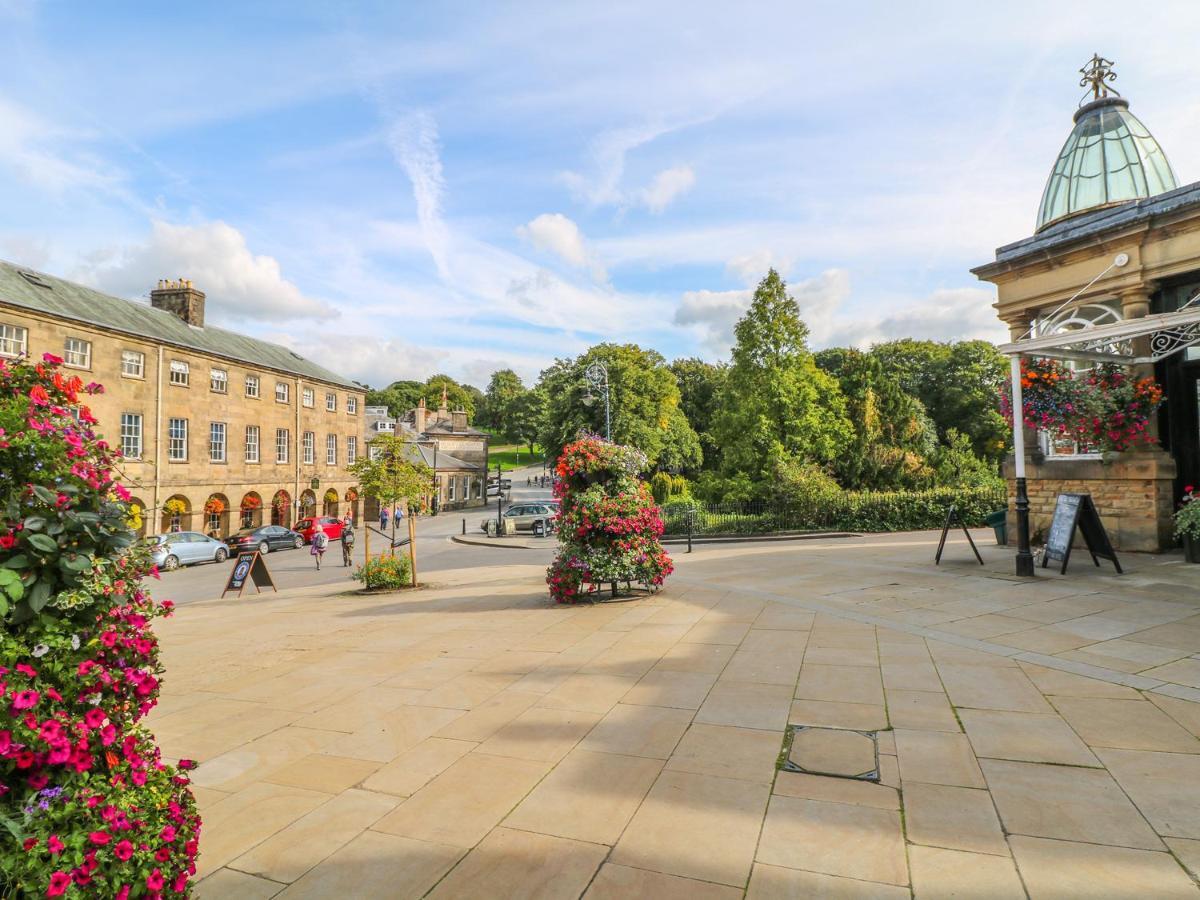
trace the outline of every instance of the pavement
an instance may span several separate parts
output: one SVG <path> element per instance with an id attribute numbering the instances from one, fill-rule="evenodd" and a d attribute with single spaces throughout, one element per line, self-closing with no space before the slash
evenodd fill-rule
<path id="1" fill-rule="evenodd" d="M 937 532 L 820 541 L 704 546 L 676 555 L 677 571 L 658 594 L 627 602 L 557 606 L 547 600 L 542 559 L 449 543 L 425 590 L 366 597 L 339 585 L 315 584 L 242 600 L 196 600 L 158 626 L 167 670 L 162 701 L 149 720 L 168 756 L 200 759 L 194 781 L 203 811 L 200 898 L 395 897 L 625 898 L 1200 897 L 1200 569 L 1175 556 L 1122 556 L 1127 575 L 1076 560 L 1065 576 L 1042 569 L 1032 581 L 1013 577 L 1011 553 L 976 534 L 986 565 L 976 563 L 961 537 L 949 544 L 940 567 L 932 564 Z M 804 726 L 791 753 L 811 771 L 848 767 L 856 731 L 875 733 L 879 782 L 778 770 L 793 725 Z"/>

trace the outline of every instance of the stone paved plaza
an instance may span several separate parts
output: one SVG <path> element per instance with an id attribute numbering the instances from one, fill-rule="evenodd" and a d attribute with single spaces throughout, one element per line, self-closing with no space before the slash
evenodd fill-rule
<path id="1" fill-rule="evenodd" d="M 988 565 L 977 566 L 964 543 L 951 544 L 940 568 L 932 565 L 936 533 L 837 540 L 708 546 L 687 557 L 676 546 L 677 571 L 662 594 L 626 603 L 554 608 L 542 586 L 543 554 L 495 550 L 495 565 L 440 571 L 433 587 L 409 594 L 363 597 L 328 586 L 248 599 L 191 603 L 159 627 L 168 669 L 162 704 L 150 720 L 167 753 L 201 760 L 194 777 L 204 818 L 199 896 L 206 898 L 322 897 L 657 898 L 1196 897 L 1200 855 L 1200 573 L 1176 557 L 1123 557 L 1128 574 L 1118 577 L 1077 554 L 1065 578 L 1042 569 L 1034 582 L 1011 578 L 1012 553 L 980 544 Z M 776 770 L 789 723 L 878 732 L 880 784 Z"/>

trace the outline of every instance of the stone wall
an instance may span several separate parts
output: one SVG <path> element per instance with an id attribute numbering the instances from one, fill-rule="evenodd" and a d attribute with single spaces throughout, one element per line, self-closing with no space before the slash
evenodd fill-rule
<path id="1" fill-rule="evenodd" d="M 1172 547 L 1173 487 L 1176 469 L 1173 459 L 1163 451 L 1137 451 L 1116 455 L 1110 460 L 1047 459 L 1041 462 L 1027 460 L 1027 491 L 1029 496 L 1031 537 L 1035 546 L 1041 543 L 1051 523 L 1058 493 L 1090 493 L 1116 550 L 1158 552 Z M 1005 465 L 1009 494 L 1008 539 L 1011 546 L 1016 544 L 1015 505 L 1015 483 L 1011 458 Z M 1084 546 L 1077 532 L 1075 546 Z"/>

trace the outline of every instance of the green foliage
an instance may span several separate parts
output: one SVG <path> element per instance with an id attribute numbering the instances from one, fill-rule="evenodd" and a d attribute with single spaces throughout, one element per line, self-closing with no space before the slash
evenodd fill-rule
<path id="1" fill-rule="evenodd" d="M 482 403 L 483 395 L 476 387 L 460 383 L 444 374 L 435 374 L 423 382 L 404 380 L 394 382 L 384 389 L 368 391 L 366 397 L 367 405 L 386 405 L 391 415 L 397 417 L 418 406 L 420 400 L 424 399 L 428 409 L 440 408 L 444 388 L 446 393 L 449 410 L 466 410 L 469 421 L 473 421 L 477 410 Z"/>
<path id="2" fill-rule="evenodd" d="M 826 469 L 814 463 L 789 458 L 776 462 L 773 484 L 776 500 L 787 502 L 818 503 L 837 497 L 842 494 L 842 489 Z"/>
<path id="3" fill-rule="evenodd" d="M 394 382 L 384 389 L 367 391 L 365 404 L 373 406 L 386 406 L 393 417 L 397 417 L 416 407 L 421 399 L 425 396 L 426 386 L 420 381 L 402 380 Z"/>
<path id="4" fill-rule="evenodd" d="M 606 344 L 596 346 L 574 360 L 560 359 L 542 373 L 540 388 L 547 401 L 539 441 L 551 455 L 574 440 L 581 431 L 603 434 L 605 418 L 604 402 L 598 391 L 590 391 L 595 401 L 589 406 L 583 402 L 589 391 L 583 373 L 591 363 L 600 362 L 607 366 L 610 391 L 613 442 L 635 447 L 645 453 L 651 468 L 659 466 L 665 450 L 672 464 L 699 465 L 698 444 L 695 435 L 679 407 L 680 395 L 674 376 L 659 353 L 631 344 Z"/>
<path id="5" fill-rule="evenodd" d="M 997 464 L 976 456 L 968 436 L 951 427 L 947 432 L 945 444 L 938 446 L 930 460 L 934 470 L 936 483 L 940 486 L 955 487 L 984 487 L 1002 485 L 1003 481 L 999 474 Z"/>
<path id="6" fill-rule="evenodd" d="M 1192 486 L 1186 486 L 1180 507 L 1176 513 L 1174 521 L 1174 536 L 1181 539 L 1186 538 L 1200 542 L 1200 496 Z"/>
<path id="7" fill-rule="evenodd" d="M 672 476 L 664 472 L 658 472 L 650 479 L 650 487 L 651 493 L 657 503 L 661 505 L 666 503 L 671 494 L 672 482 Z"/>
<path id="8" fill-rule="evenodd" d="M 502 369 L 493 373 L 484 396 L 483 404 L 477 411 L 476 424 L 491 429 L 495 432 L 511 439 L 515 439 L 508 425 L 508 411 L 511 403 L 520 396 L 525 393 L 526 389 L 518 375 L 512 369 Z"/>
<path id="9" fill-rule="evenodd" d="M 369 452 L 346 468 L 357 479 L 360 492 L 376 499 L 383 505 L 390 508 L 402 501 L 414 501 L 431 492 L 433 471 L 413 454 L 413 446 L 393 435 L 381 435 L 370 441 Z"/>
<path id="10" fill-rule="evenodd" d="M 698 436 L 704 467 L 708 469 L 717 469 L 720 459 L 720 449 L 711 432 L 712 424 L 721 390 L 727 377 L 728 367 L 725 363 L 712 364 L 696 358 L 686 358 L 675 361 L 669 366 L 677 381 L 680 391 L 680 408 Z"/>
<path id="11" fill-rule="evenodd" d="M 996 397 L 1007 381 L 1009 366 L 1007 359 L 989 342 L 977 340 L 948 343 L 903 339 L 875 345 L 870 354 L 882 364 L 883 369 L 895 377 L 903 390 L 921 401 L 934 423 L 940 439 L 944 442 L 951 427 L 967 436 L 976 455 L 983 459 L 999 462 L 1009 447 L 1010 433 L 996 405 Z"/>
<path id="12" fill-rule="evenodd" d="M 411 586 L 411 565 L 408 556 L 403 554 L 394 556 L 384 555 L 367 559 L 364 564 L 356 569 L 353 579 L 362 583 L 367 590 L 393 590 Z"/>
<path id="13" fill-rule="evenodd" d="M 728 475 L 744 473 L 766 486 L 777 462 L 790 457 L 822 464 L 834 463 L 851 437 L 851 427 L 846 418 L 844 401 L 836 379 L 818 368 L 807 348 L 807 328 L 800 318 L 797 304 L 787 293 L 785 284 L 773 268 L 758 286 L 748 311 L 735 328 L 737 339 L 728 376 L 719 394 L 718 410 L 712 425 L 713 436 L 722 449 L 722 471 Z"/>
<path id="14" fill-rule="evenodd" d="M 505 408 L 504 415 L 506 436 L 515 441 L 520 441 L 526 444 L 532 454 L 539 436 L 544 426 L 547 405 L 545 391 L 540 385 L 532 389 L 524 391 L 511 399 Z"/>

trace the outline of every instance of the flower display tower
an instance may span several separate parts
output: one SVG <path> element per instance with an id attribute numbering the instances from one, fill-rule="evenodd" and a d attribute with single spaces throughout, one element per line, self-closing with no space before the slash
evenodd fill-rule
<path id="1" fill-rule="evenodd" d="M 559 553 L 546 574 L 551 595 L 558 603 L 572 602 L 600 592 L 606 585 L 615 599 L 621 591 L 632 593 L 635 585 L 652 592 L 657 590 L 674 568 L 660 541 L 664 526 L 648 486 L 638 475 L 646 466 L 646 458 L 639 450 L 586 435 L 565 447 L 557 463 L 555 494 L 563 502 L 558 522 Z"/>

